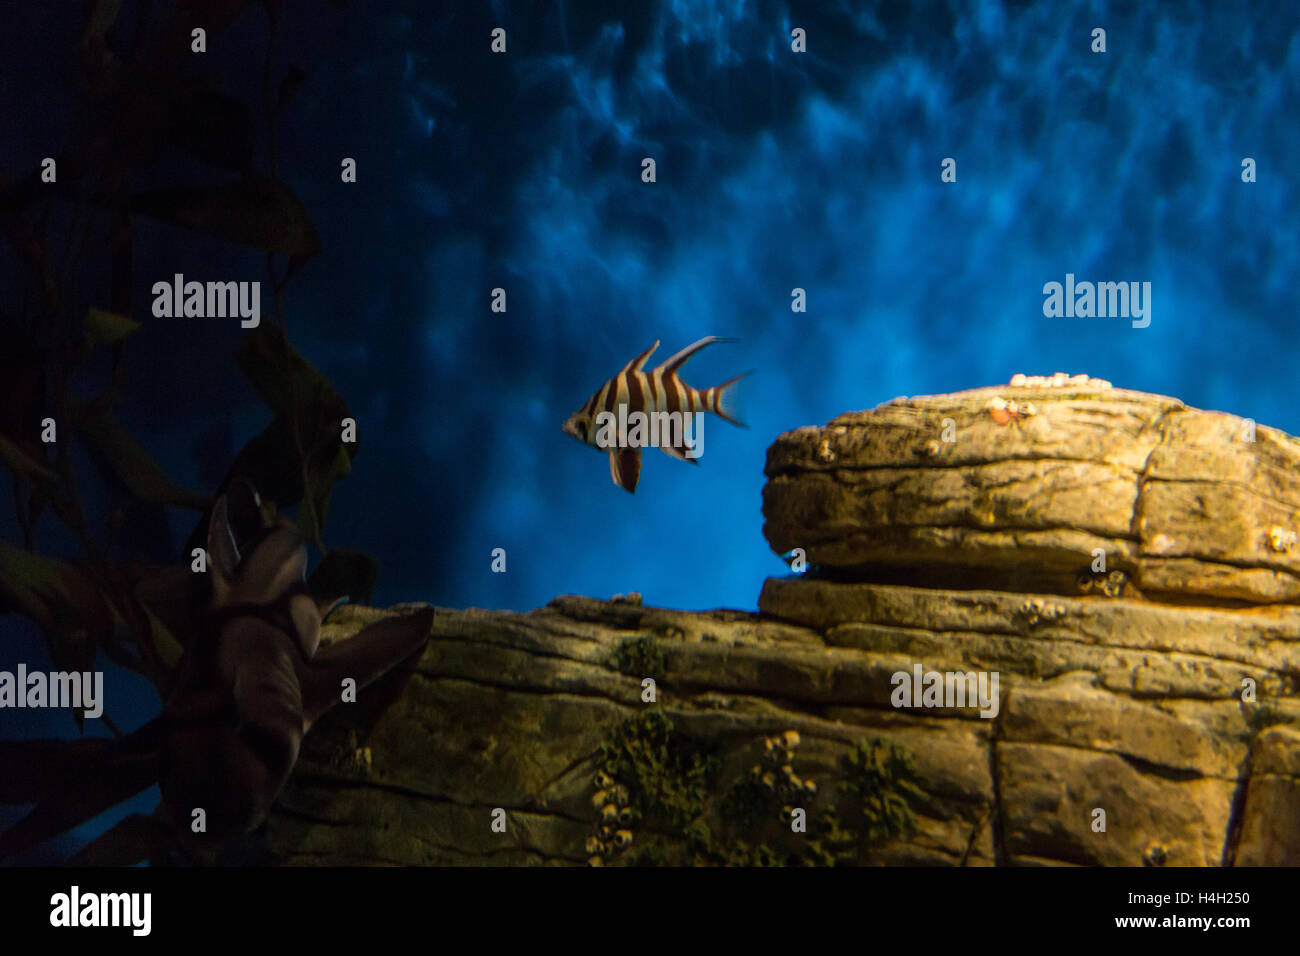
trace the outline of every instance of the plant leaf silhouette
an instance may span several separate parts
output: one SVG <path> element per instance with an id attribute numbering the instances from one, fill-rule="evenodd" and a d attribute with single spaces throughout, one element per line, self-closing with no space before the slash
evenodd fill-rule
<path id="1" fill-rule="evenodd" d="M 209 186 L 159 189 L 137 194 L 132 201 L 132 209 L 136 213 L 249 248 L 293 255 L 312 255 L 320 251 L 319 237 L 305 209 L 295 195 L 285 185 L 251 179 Z"/>

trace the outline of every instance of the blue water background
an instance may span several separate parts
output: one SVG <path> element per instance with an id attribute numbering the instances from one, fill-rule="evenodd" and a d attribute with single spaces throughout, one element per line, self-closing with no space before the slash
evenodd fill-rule
<path id="1" fill-rule="evenodd" d="M 325 541 L 375 553 L 383 564 L 375 599 L 527 610 L 563 592 L 603 596 L 639 590 L 647 603 L 683 608 L 754 607 L 764 577 L 786 571 L 760 534 L 764 451 L 779 433 L 894 398 L 1006 382 L 1013 373 L 1081 372 L 1300 433 L 1296 396 L 1300 117 L 1300 5 L 1196 3 L 723 2 L 676 0 L 587 3 L 353 3 L 343 12 L 316 0 L 289 0 L 276 73 L 297 62 L 309 76 L 280 129 L 280 168 L 318 225 L 325 250 L 287 288 L 288 329 L 297 347 L 335 382 L 360 422 L 362 449 L 352 474 L 335 488 Z M 235 322 L 149 319 L 150 286 L 160 278 L 265 279 L 263 257 L 138 220 L 135 271 L 144 332 L 129 344 L 128 401 L 120 416 L 181 484 L 210 493 L 236 450 L 267 423 L 267 413 L 229 358 L 240 336 Z M 662 356 L 710 333 L 741 338 L 692 358 L 683 377 L 701 388 L 753 367 L 740 401 L 747 431 L 709 418 L 699 468 L 649 453 L 634 497 L 612 485 L 605 459 L 559 432 L 562 420 L 630 357 L 660 338 Z M 32 4 L 15 11 L 0 41 L 0 166 L 13 173 L 32 168 L 67 136 L 74 97 L 62 58 L 81 30 L 74 6 Z M 1126 320 L 1044 318 L 1042 285 L 1065 278 L 1151 282 L 1152 324 L 1136 330 Z M 204 65 L 253 103 L 259 79 L 245 68 L 267 34 L 263 19 L 249 15 L 213 43 Z M 144 681 L 116 674 L 109 693 L 115 720 L 132 728 L 156 712 L 157 699 Z M 50 666 L 36 636 L 12 617 L 1 620 L 0 668 Z M 67 714 L 0 713 L 4 736 L 71 733 Z M 150 557 L 178 559 L 194 515 L 168 515 L 169 549 Z M 56 858 L 127 810 L 150 806 L 150 794 L 48 849 Z M 48 520 L 40 543 L 48 553 L 76 553 Z M 341 157 L 358 159 L 359 182 L 340 183 Z M 489 32 L 506 28 L 508 53 L 492 55 Z M 792 28 L 807 30 L 807 54 L 790 51 Z M 943 158 L 957 160 L 957 183 L 939 181 Z M 506 548 L 507 573 L 491 573 L 492 549 Z M 793 288 L 807 290 L 807 313 L 790 312 Z M 506 314 L 489 311 L 494 287 L 508 293 Z M 641 160 L 655 158 L 658 182 L 641 182 Z M 13 518 L 0 507 L 0 535 L 16 540 Z M 1107 53 L 1091 52 L 1093 28 L 1106 29 Z M 1244 157 L 1257 162 L 1258 182 L 1241 182 Z"/>

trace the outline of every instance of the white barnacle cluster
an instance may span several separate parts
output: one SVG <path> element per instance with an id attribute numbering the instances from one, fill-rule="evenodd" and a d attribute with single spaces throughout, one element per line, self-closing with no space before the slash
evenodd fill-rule
<path id="1" fill-rule="evenodd" d="M 1012 377 L 1009 383 L 1010 387 L 1025 388 L 1078 388 L 1083 387 L 1101 389 L 1108 389 L 1113 387 L 1111 382 L 1081 374 L 1069 375 L 1063 372 L 1055 372 L 1052 376 L 1016 374 Z"/>
<path id="2" fill-rule="evenodd" d="M 1122 596 L 1128 583 L 1128 575 L 1123 571 L 1116 568 L 1107 573 L 1091 574 L 1087 572 L 1082 573 L 1077 580 L 1081 593 L 1095 593 L 1108 598 L 1117 598 Z"/>
<path id="3" fill-rule="evenodd" d="M 787 802 L 799 796 L 816 792 L 816 784 L 810 780 L 803 780 L 794 773 L 792 764 L 795 750 L 801 741 L 798 732 L 791 729 L 778 737 L 765 738 L 764 752 L 760 762 L 751 767 L 751 777 Z M 789 812 L 790 808 L 786 806 L 785 811 Z"/>
<path id="4" fill-rule="evenodd" d="M 633 835 L 630 828 L 636 818 L 635 812 L 630 806 L 630 795 L 626 786 L 619 783 L 602 770 L 596 774 L 593 781 L 597 789 L 592 798 L 592 805 L 601 812 L 601 825 L 598 834 L 587 838 L 585 849 L 589 855 L 588 863 L 593 866 L 601 866 L 605 860 L 631 845 Z"/>
<path id="5" fill-rule="evenodd" d="M 1036 627 L 1040 624 L 1049 623 L 1066 615 L 1066 608 L 1061 604 L 1043 600 L 1038 598 L 1033 598 L 1025 601 L 1018 611 L 1017 616 L 1030 628 Z"/>

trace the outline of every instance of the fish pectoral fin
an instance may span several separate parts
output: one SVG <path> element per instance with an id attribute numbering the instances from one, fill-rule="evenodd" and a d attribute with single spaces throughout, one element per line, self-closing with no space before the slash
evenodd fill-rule
<path id="1" fill-rule="evenodd" d="M 641 453 L 639 447 L 627 447 L 625 448 L 611 448 L 609 452 L 611 476 L 615 484 L 633 494 L 638 484 L 641 465 Z"/>
<path id="2" fill-rule="evenodd" d="M 686 453 L 687 449 L 683 446 L 678 446 L 667 444 L 662 444 L 658 446 L 667 455 L 680 461 L 684 461 L 698 465 L 699 463 L 699 457 L 688 457 Z"/>

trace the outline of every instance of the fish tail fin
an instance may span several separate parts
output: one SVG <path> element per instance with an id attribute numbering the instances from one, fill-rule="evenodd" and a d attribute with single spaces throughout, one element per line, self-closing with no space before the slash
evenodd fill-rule
<path id="1" fill-rule="evenodd" d="M 741 380 L 752 374 L 755 370 L 751 369 L 733 377 L 717 386 L 713 390 L 716 396 L 713 411 L 722 419 L 742 428 L 750 427 L 737 417 L 737 395 L 735 387 Z"/>

